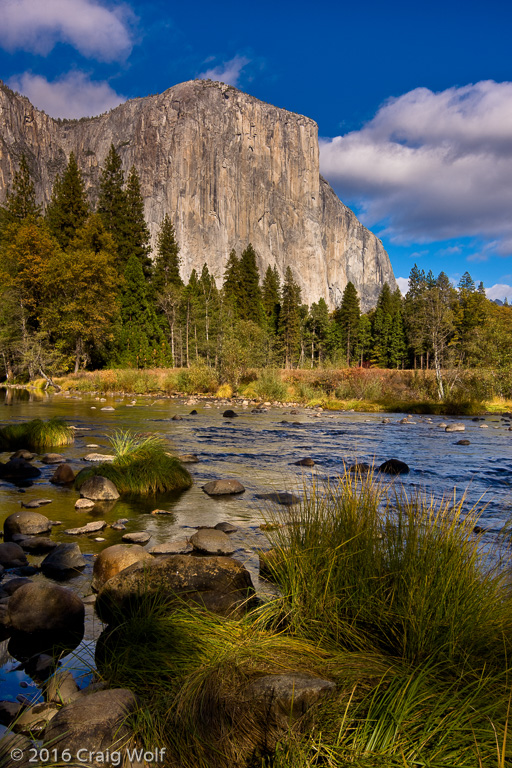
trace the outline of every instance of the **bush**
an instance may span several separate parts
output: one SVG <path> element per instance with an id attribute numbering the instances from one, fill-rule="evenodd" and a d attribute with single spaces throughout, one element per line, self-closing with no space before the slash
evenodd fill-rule
<path id="1" fill-rule="evenodd" d="M 258 378 L 251 386 L 257 398 L 267 401 L 284 401 L 287 396 L 287 388 L 277 371 L 270 369 L 263 369 Z"/>
<path id="2" fill-rule="evenodd" d="M 215 393 L 218 387 L 218 381 L 214 371 L 206 365 L 194 365 L 189 368 L 180 370 L 176 377 L 176 389 L 180 392 L 190 395 L 198 393 Z"/>
<path id="3" fill-rule="evenodd" d="M 56 417 L 45 422 L 39 419 L 24 423 L 8 425 L 0 429 L 0 448 L 4 451 L 11 450 L 26 449 L 42 453 L 52 447 L 57 447 L 70 444 L 74 439 L 74 431 L 61 419 Z"/>

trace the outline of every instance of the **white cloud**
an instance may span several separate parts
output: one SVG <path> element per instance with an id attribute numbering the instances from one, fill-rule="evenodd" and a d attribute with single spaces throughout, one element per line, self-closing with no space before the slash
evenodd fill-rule
<path id="1" fill-rule="evenodd" d="M 396 280 L 396 281 L 401 292 L 404 297 L 407 292 L 409 288 L 409 278 L 399 277 Z"/>
<path id="2" fill-rule="evenodd" d="M 238 84 L 240 76 L 244 67 L 251 62 L 249 59 L 243 56 L 236 55 L 234 58 L 217 66 L 207 70 L 198 76 L 199 79 L 209 79 L 222 82 L 234 86 Z"/>
<path id="3" fill-rule="evenodd" d="M 496 284 L 488 288 L 485 289 L 487 298 L 492 300 L 497 299 L 503 300 L 507 297 L 510 301 L 512 298 L 512 286 L 505 284 Z"/>
<path id="4" fill-rule="evenodd" d="M 477 236 L 497 240 L 496 253 L 507 256 L 512 253 L 512 122 L 512 83 L 481 82 L 436 93 L 424 88 L 419 88 L 387 102 L 380 108 L 375 117 L 359 130 L 321 142 L 321 170 L 343 198 L 361 203 L 365 223 L 372 225 L 379 223 L 386 226 L 385 233 L 397 242 L 424 242 L 468 236 Z"/>
<path id="5" fill-rule="evenodd" d="M 126 99 L 114 91 L 107 82 L 93 82 L 85 73 L 78 71 L 68 74 L 57 80 L 50 82 L 41 76 L 25 73 L 10 79 L 8 84 L 13 89 L 18 91 L 28 97 L 35 106 L 43 110 L 52 117 L 75 118 L 98 115 L 122 103 Z"/>
<path id="6" fill-rule="evenodd" d="M 0 28 L 0 46 L 10 51 L 21 49 L 46 56 L 58 42 L 68 43 L 77 49 L 84 56 L 105 61 L 124 59 L 131 52 L 132 44 L 129 22 L 133 15 L 126 5 L 119 5 L 111 9 L 106 7 L 96 0 L 0 0 L 1 23 Z"/>

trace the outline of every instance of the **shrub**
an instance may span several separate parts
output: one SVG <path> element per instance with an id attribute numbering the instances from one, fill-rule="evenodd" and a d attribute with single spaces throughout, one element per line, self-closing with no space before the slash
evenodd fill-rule
<path id="1" fill-rule="evenodd" d="M 270 401 L 284 401 L 287 396 L 287 388 L 281 379 L 277 371 L 270 369 L 263 369 L 258 378 L 252 385 L 254 391 L 257 397 L 263 400 Z"/>
<path id="2" fill-rule="evenodd" d="M 0 429 L 0 444 L 1 450 L 15 450 L 24 448 L 38 452 L 43 452 L 52 447 L 57 447 L 70 444 L 74 439 L 74 432 L 62 419 L 55 417 L 45 422 L 39 419 L 24 423 L 8 425 Z"/>
<path id="3" fill-rule="evenodd" d="M 214 371 L 209 367 L 205 365 L 194 365 L 189 368 L 180 370 L 176 377 L 176 387 L 178 391 L 191 395 L 198 393 L 215 393 L 218 387 L 218 381 Z"/>

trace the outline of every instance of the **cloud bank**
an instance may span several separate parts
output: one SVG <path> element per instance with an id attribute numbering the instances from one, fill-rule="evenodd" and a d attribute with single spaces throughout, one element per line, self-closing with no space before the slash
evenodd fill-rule
<path id="1" fill-rule="evenodd" d="M 460 237 L 475 236 L 493 240 L 493 252 L 502 255 L 512 254 L 512 82 L 483 81 L 477 83 L 436 93 L 422 87 L 386 102 L 372 119 L 359 130 L 321 142 L 321 170 L 343 199 L 359 203 L 363 209 L 362 219 L 369 225 L 386 226 L 384 233 L 397 243 L 426 242 Z"/>
<path id="2" fill-rule="evenodd" d="M 132 44 L 129 22 L 132 15 L 128 8 L 120 5 L 112 9 L 106 7 L 96 0 L 0 0 L 0 46 L 10 51 L 20 49 L 46 56 L 58 42 L 68 43 L 74 47 L 84 56 L 104 61 L 122 60 L 131 52 Z"/>
<path id="3" fill-rule="evenodd" d="M 31 103 L 52 117 L 71 118 L 77 118 L 97 115 L 117 106 L 126 99 L 117 93 L 105 82 L 93 82 L 85 73 L 77 71 L 68 74 L 54 81 L 50 82 L 41 76 L 27 73 L 11 78 L 8 83 L 11 88 L 27 96 Z"/>
<path id="4" fill-rule="evenodd" d="M 249 64 L 250 60 L 243 56 L 237 55 L 230 60 L 222 63 L 222 64 L 207 70 L 199 75 L 197 79 L 209 79 L 222 82 L 234 86 L 238 84 L 243 68 Z"/>

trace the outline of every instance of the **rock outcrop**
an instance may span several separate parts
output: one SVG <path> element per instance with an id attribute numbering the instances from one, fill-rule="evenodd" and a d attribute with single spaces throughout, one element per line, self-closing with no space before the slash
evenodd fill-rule
<path id="1" fill-rule="evenodd" d="M 102 165 L 112 142 L 117 148 L 126 172 L 133 164 L 139 173 L 153 245 L 164 214 L 168 213 L 175 226 L 185 279 L 193 268 L 200 271 L 204 261 L 220 283 L 230 249 L 235 248 L 239 254 L 250 241 L 256 250 L 262 275 L 268 265 L 276 265 L 282 277 L 288 265 L 302 289 L 303 301 L 310 303 L 324 297 L 332 307 L 338 304 L 347 281 L 351 280 L 359 291 L 364 310 L 373 305 L 384 281 L 394 290 L 396 285 L 389 259 L 380 241 L 358 221 L 319 174 L 318 127 L 313 120 L 270 105 L 222 83 L 194 80 L 174 86 L 162 94 L 129 101 L 103 116 L 75 121 L 55 121 L 0 83 L 0 204 L 4 199 L 23 152 L 26 156 L 36 181 L 36 191 L 43 204 L 49 200 L 55 175 L 64 169 L 70 152 L 74 151 L 93 199 L 95 195 Z"/>

